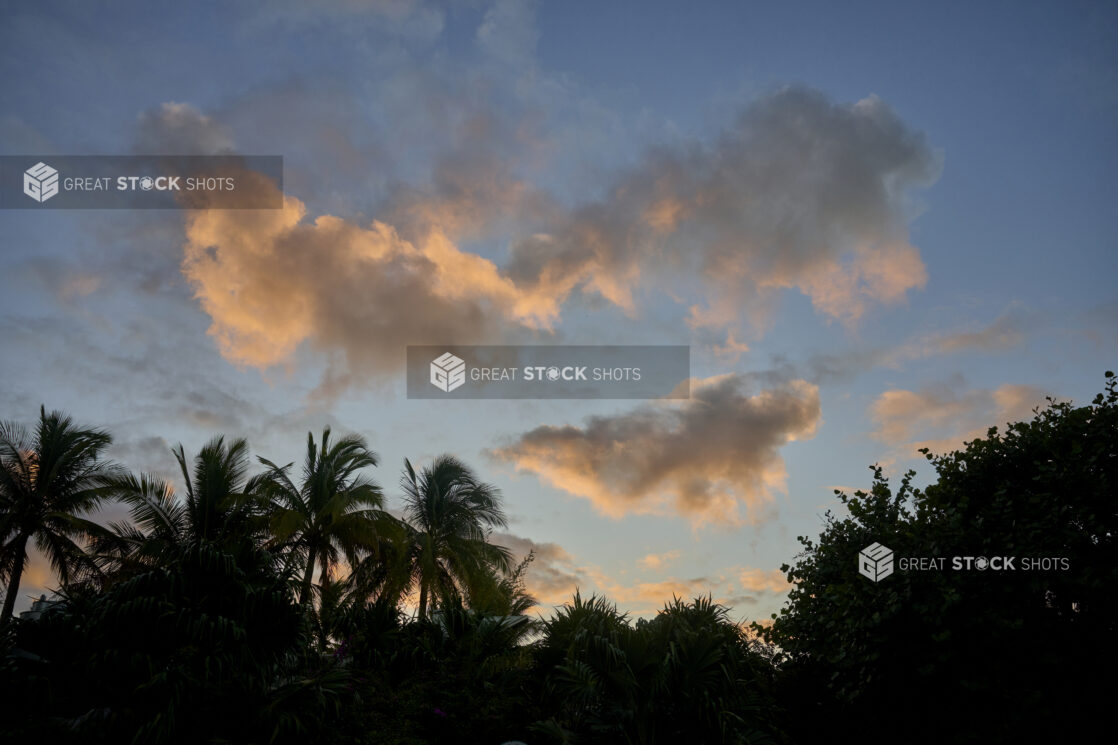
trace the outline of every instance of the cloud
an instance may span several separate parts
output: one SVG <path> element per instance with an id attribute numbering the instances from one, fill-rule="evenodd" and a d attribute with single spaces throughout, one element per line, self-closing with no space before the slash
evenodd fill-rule
<path id="1" fill-rule="evenodd" d="M 961 329 L 918 334 L 899 344 L 875 347 L 859 345 L 850 347 L 839 353 L 812 354 L 802 363 L 795 363 L 781 356 L 774 356 L 772 369 L 765 374 L 778 378 L 802 377 L 816 384 L 845 382 L 875 368 L 902 369 L 905 365 L 914 361 L 970 352 L 995 353 L 1017 347 L 1025 341 L 1027 331 L 1039 328 L 1045 322 L 1037 313 L 1012 306 L 988 324 L 975 328 L 973 324 Z"/>
<path id="2" fill-rule="evenodd" d="M 476 36 L 479 47 L 492 57 L 504 63 L 512 65 L 529 66 L 534 65 L 536 47 L 539 37 L 535 22 L 536 3 L 529 0 L 497 0 L 486 12 L 482 23 L 478 28 Z"/>
<path id="3" fill-rule="evenodd" d="M 697 524 L 707 521 L 741 524 L 740 506 L 746 506 L 753 521 L 773 490 L 783 489 L 786 471 L 778 450 L 788 442 L 813 437 L 821 418 L 818 388 L 803 381 L 790 381 L 752 394 L 750 382 L 744 375 L 731 374 L 691 382 L 692 398 L 677 402 L 659 401 L 618 415 L 590 417 L 583 426 L 540 426 L 489 452 L 496 459 L 514 464 L 517 470 L 531 471 L 548 483 L 571 494 L 589 499 L 600 512 L 616 518 L 631 513 L 673 513 L 688 516 Z"/>
<path id="4" fill-rule="evenodd" d="M 669 577 L 653 581 L 644 581 L 628 584 L 614 580 L 594 566 L 586 570 L 597 591 L 637 615 L 652 615 L 675 597 L 687 600 L 697 597 L 710 595 L 715 602 L 731 608 L 741 605 L 756 605 L 759 601 L 758 595 L 782 595 L 790 589 L 790 585 L 779 570 L 764 570 L 746 567 L 729 567 L 703 576 L 687 578 Z"/>
<path id="5" fill-rule="evenodd" d="M 927 448 L 938 453 L 947 452 L 962 447 L 965 442 L 984 436 L 991 426 L 1001 426 L 1008 422 L 1031 420 L 1033 408 L 1045 405 L 1045 391 L 1031 385 L 1004 384 L 992 390 L 980 389 L 959 391 L 956 385 L 941 385 L 918 391 L 892 389 L 881 393 L 871 406 L 870 413 L 876 427 L 872 435 L 876 440 L 893 445 L 893 450 L 904 457 L 912 457 L 919 448 Z"/>
<path id="6" fill-rule="evenodd" d="M 479 112 L 473 115 L 466 139 L 474 145 L 438 158 L 432 169 L 431 183 L 420 189 L 398 184 L 385 208 L 387 221 L 396 226 L 406 236 L 421 236 L 435 228 L 456 239 L 490 238 L 502 230 L 511 230 L 514 222 L 552 219 L 561 210 L 546 193 L 512 173 L 502 154 L 492 147 L 492 140 L 501 138 L 505 124 L 486 113 Z"/>
<path id="7" fill-rule="evenodd" d="M 530 539 L 507 533 L 496 533 L 491 536 L 492 542 L 510 549 L 519 561 L 533 551 L 535 558 L 526 573 L 526 585 L 529 592 L 543 605 L 559 604 L 569 600 L 577 588 L 589 586 L 589 581 L 581 569 L 576 566 L 574 558 L 563 548 L 557 544 L 549 542 L 535 542 Z"/>
<path id="8" fill-rule="evenodd" d="M 173 444 L 162 436 L 146 435 L 127 437 L 122 438 L 118 435 L 108 450 L 109 456 L 116 461 L 124 464 L 130 469 L 137 472 L 154 473 L 166 478 L 175 478 L 176 474 L 176 464 L 172 451 Z"/>
<path id="9" fill-rule="evenodd" d="M 598 593 L 623 606 L 653 611 L 673 596 L 687 597 L 708 592 L 710 583 L 705 576 L 684 580 L 669 578 L 661 580 L 640 582 L 630 585 L 621 583 L 608 576 L 599 566 L 579 564 L 573 556 L 558 544 L 546 542 L 542 543 L 508 533 L 496 533 L 490 538 L 493 542 L 509 548 L 517 559 L 521 559 L 532 551 L 536 557 L 526 572 L 526 587 L 542 606 L 554 606 L 570 601 L 577 589 L 584 594 Z"/>
<path id="10" fill-rule="evenodd" d="M 649 569 L 661 569 L 681 556 L 681 552 L 677 550 L 673 550 L 660 554 L 648 554 L 640 559 L 636 562 L 642 567 Z"/>
<path id="11" fill-rule="evenodd" d="M 554 543 L 536 541 L 508 533 L 494 533 L 490 540 L 510 549 L 518 561 L 532 551 L 536 557 L 526 572 L 526 584 L 529 591 L 540 603 L 536 610 L 569 602 L 577 589 L 585 596 L 595 592 L 638 615 L 652 615 L 675 597 L 686 599 L 709 594 L 718 602 L 728 606 L 757 604 L 759 594 L 780 595 L 787 592 L 790 586 L 780 571 L 737 566 L 724 568 L 706 575 L 686 578 L 670 576 L 657 579 L 629 582 L 618 579 L 598 566 L 579 563 L 568 551 Z M 659 569 L 680 555 L 680 551 L 671 551 L 664 554 L 647 556 L 637 562 L 649 569 Z M 662 559 L 661 565 L 651 566 L 645 561 L 651 557 Z"/>
<path id="12" fill-rule="evenodd" d="M 712 345 L 712 351 L 716 357 L 723 359 L 731 364 L 735 364 L 742 354 L 749 351 L 749 347 L 746 343 L 736 340 L 732 330 L 727 333 L 725 344 L 716 344 Z"/>
<path id="13" fill-rule="evenodd" d="M 787 592 L 791 587 L 783 572 L 778 569 L 769 570 L 753 569 L 742 569 L 737 576 L 742 589 L 753 592 L 767 592 L 780 593 Z"/>
<path id="14" fill-rule="evenodd" d="M 631 585 L 612 584 L 607 586 L 606 593 L 610 599 L 620 603 L 658 607 L 676 597 L 686 599 L 710 593 L 710 580 L 706 577 L 683 579 L 673 577 L 662 580 L 650 582 L 641 582 Z"/>
<path id="15" fill-rule="evenodd" d="M 51 257 L 37 256 L 26 260 L 21 268 L 28 277 L 48 290 L 59 304 L 67 306 L 98 291 L 102 286 L 104 278 L 100 273 L 79 268 L 75 263 Z"/>
<path id="16" fill-rule="evenodd" d="M 264 368 L 290 362 L 297 348 L 306 341 L 329 362 L 324 392 L 338 391 L 370 374 L 393 373 L 402 368 L 403 353 L 408 344 L 479 343 L 529 329 L 548 329 L 558 316 L 556 299 L 539 292 L 524 291 L 497 270 L 492 261 L 459 249 L 441 232 L 432 232 L 418 245 L 402 239 L 390 225 L 376 221 L 364 228 L 330 215 L 305 222 L 305 206 L 294 197 L 286 197 L 283 210 L 200 210 L 189 213 L 182 269 L 203 309 L 212 319 L 210 330 L 224 357 L 238 364 Z"/>
<path id="17" fill-rule="evenodd" d="M 926 271 L 917 249 L 907 242 L 907 224 L 915 210 L 908 196 L 912 189 L 931 184 L 938 176 L 941 161 L 922 135 L 909 129 L 884 102 L 874 96 L 852 104 L 833 104 L 821 92 L 790 87 L 749 104 L 736 122 L 712 141 L 660 146 L 618 179 L 606 198 L 575 210 L 556 231 L 516 241 L 510 275 L 551 287 L 595 293 L 632 313 L 634 287 L 657 265 L 669 270 L 662 277 L 677 283 L 680 270 L 698 277 L 704 286 L 702 297 L 689 308 L 693 327 L 726 325 L 735 321 L 750 297 L 792 287 L 809 296 L 819 313 L 846 321 L 856 321 L 872 303 L 895 303 L 926 282 Z"/>
<path id="18" fill-rule="evenodd" d="M 140 113 L 137 121 L 133 147 L 134 152 L 142 154 L 192 155 L 215 155 L 233 152 L 234 143 L 230 129 L 187 103 L 165 102 L 160 107 Z"/>
<path id="19" fill-rule="evenodd" d="M 972 350 L 985 351 L 1010 349 L 1020 344 L 1024 338 L 1029 319 L 1021 312 L 1011 311 L 1003 314 L 990 324 L 976 331 L 969 331 L 946 334 L 930 339 L 929 346 L 941 355 Z"/>

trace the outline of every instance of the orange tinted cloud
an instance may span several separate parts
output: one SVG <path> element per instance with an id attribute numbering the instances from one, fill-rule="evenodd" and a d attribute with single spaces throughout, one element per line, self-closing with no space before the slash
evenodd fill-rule
<path id="1" fill-rule="evenodd" d="M 885 239 L 880 243 L 861 245 L 844 260 L 825 260 L 801 273 L 788 276 L 778 275 L 763 281 L 763 285 L 798 287 L 811 298 L 814 306 L 827 315 L 846 321 L 856 321 L 863 315 L 871 303 L 895 304 L 903 299 L 909 290 L 921 288 L 926 284 L 927 272 L 917 250 L 904 242 Z"/>
<path id="2" fill-rule="evenodd" d="M 752 393 L 748 379 L 736 374 L 691 382 L 692 398 L 678 402 L 656 402 L 616 416 L 592 417 L 582 426 L 540 426 L 522 435 L 508 445 L 490 452 L 493 456 L 535 474 L 552 485 L 571 494 L 589 499 L 600 512 L 617 518 L 629 513 L 673 513 L 685 515 L 698 524 L 711 520 L 733 524 L 743 522 L 739 507 L 746 506 L 752 520 L 774 490 L 783 489 L 786 472 L 778 450 L 791 441 L 813 437 L 820 420 L 818 388 L 803 381 L 791 381 L 774 388 Z"/>
<path id="3" fill-rule="evenodd" d="M 769 570 L 753 569 L 743 569 L 738 576 L 739 582 L 742 588 L 748 591 L 781 593 L 789 590 L 791 586 L 783 572 L 778 569 Z"/>
<path id="4" fill-rule="evenodd" d="M 540 604 L 536 610 L 546 612 L 546 608 L 570 601 L 577 589 L 585 596 L 595 592 L 638 614 L 650 616 L 675 597 L 688 599 L 698 596 L 711 595 L 715 601 L 728 605 L 751 605 L 757 602 L 757 594 L 784 594 L 790 587 L 780 570 L 764 570 L 740 566 L 724 568 L 704 576 L 685 578 L 670 576 L 657 579 L 627 582 L 606 572 L 599 566 L 582 564 L 558 544 L 538 542 L 508 533 L 499 533 L 491 537 L 495 542 L 510 549 L 518 560 L 532 551 L 536 558 L 526 572 L 527 588 Z M 649 571 L 660 569 L 680 556 L 680 551 L 670 551 L 663 554 L 649 554 L 637 562 Z"/>
<path id="5" fill-rule="evenodd" d="M 402 350 L 410 343 L 471 343 L 510 336 L 515 330 L 548 329 L 559 314 L 558 299 L 541 292 L 524 291 L 502 274 L 490 260 L 460 249 L 441 232 L 433 229 L 418 244 L 402 239 L 393 227 L 378 221 L 364 228 L 330 215 L 307 221 L 303 202 L 286 196 L 283 210 L 200 210 L 189 213 L 182 269 L 203 309 L 212 319 L 210 330 L 224 356 L 235 363 L 263 368 L 291 361 L 297 348 L 306 341 L 331 359 L 330 382 L 345 385 L 363 373 L 395 371 L 402 365 Z"/>
<path id="6" fill-rule="evenodd" d="M 1005 423 L 1032 419 L 1033 408 L 1045 405 L 1045 391 L 1029 385 L 1004 384 L 993 390 L 982 389 L 959 391 L 946 387 L 931 388 L 917 392 L 900 389 L 884 391 L 872 405 L 869 413 L 877 426 L 872 435 L 879 441 L 892 444 L 903 457 L 911 457 L 918 449 L 926 447 L 938 454 L 962 447 L 965 442 L 984 436 L 990 426 L 1001 426 Z"/>
<path id="7" fill-rule="evenodd" d="M 642 567 L 649 569 L 659 569 L 679 558 L 681 552 L 677 550 L 673 550 L 660 554 L 648 554 L 636 562 Z"/>
<path id="8" fill-rule="evenodd" d="M 727 333 L 725 344 L 716 344 L 712 346 L 712 351 L 717 357 L 725 359 L 732 364 L 737 362 L 741 355 L 749 351 L 749 347 L 746 343 L 737 340 L 732 330 Z"/>
<path id="9" fill-rule="evenodd" d="M 677 597 L 686 600 L 696 597 L 710 595 L 714 601 L 730 607 L 753 604 L 758 601 L 757 594 L 764 593 L 779 595 L 787 592 L 791 587 L 779 570 L 764 570 L 740 567 L 731 567 L 701 577 L 687 578 L 668 577 L 657 581 L 646 581 L 629 584 L 614 580 L 596 568 L 588 570 L 594 588 L 601 594 L 640 615 L 650 615 Z"/>
<path id="10" fill-rule="evenodd" d="M 689 599 L 697 595 L 706 595 L 709 590 L 708 578 L 678 579 L 674 577 L 654 582 L 642 582 L 627 586 L 621 585 L 610 585 L 611 592 L 607 593 L 611 599 L 616 598 L 617 602 L 659 606 L 675 597 Z"/>
<path id="11" fill-rule="evenodd" d="M 551 542 L 538 542 L 508 533 L 500 533 L 492 535 L 492 542 L 510 549 L 518 561 L 532 552 L 535 558 L 526 571 L 526 585 L 529 592 L 543 605 L 559 604 L 569 599 L 579 587 L 588 587 L 589 582 L 581 569 L 575 565 L 575 560 L 563 547 Z"/>

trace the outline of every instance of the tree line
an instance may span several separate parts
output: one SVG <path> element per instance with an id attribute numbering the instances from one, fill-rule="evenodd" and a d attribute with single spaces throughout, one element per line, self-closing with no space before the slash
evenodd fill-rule
<path id="1" fill-rule="evenodd" d="M 151 474 L 135 474 L 104 458 L 112 436 L 43 407 L 33 428 L 0 423 L 0 577 L 6 588 L 0 627 L 0 698 L 7 706 L 0 728 L 6 735 L 58 742 L 353 743 L 808 743 L 883 738 L 904 742 L 1017 742 L 1104 734 L 1115 687 L 1116 528 L 1118 507 L 1118 390 L 1110 372 L 1104 390 L 1086 407 L 1052 401 L 1029 422 L 1012 423 L 945 455 L 926 454 L 938 478 L 924 489 L 914 488 L 912 471 L 894 488 L 876 466 L 871 490 L 840 495 L 843 515 L 828 513 L 819 538 L 800 537 L 803 551 L 784 569 L 793 585 L 787 604 L 769 623 L 744 626 L 710 598 L 673 599 L 652 619 L 632 619 L 604 597 L 576 595 L 546 617 L 528 615 L 536 603 L 524 585 L 532 554 L 518 561 L 490 535 L 507 524 L 500 492 L 454 456 L 443 455 L 418 468 L 406 460 L 400 482 L 403 510 L 388 512 L 385 492 L 369 475 L 379 459 L 360 435 L 309 434 L 301 468 L 251 457 L 246 440 L 215 437 L 192 456 L 174 447 L 183 490 Z M 858 574 L 858 551 L 877 541 L 898 555 L 1060 557 L 1063 569 L 1007 572 L 898 571 L 876 583 Z M 14 618 L 14 606 L 32 545 L 48 558 L 62 599 L 33 620 Z M 129 519 L 102 524 L 89 515 L 107 501 L 125 504 Z"/>

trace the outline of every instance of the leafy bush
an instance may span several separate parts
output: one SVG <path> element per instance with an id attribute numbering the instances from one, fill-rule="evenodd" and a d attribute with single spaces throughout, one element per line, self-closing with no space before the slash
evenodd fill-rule
<path id="1" fill-rule="evenodd" d="M 26 677 L 43 698 L 24 702 L 38 712 L 56 741 L 68 737 L 80 742 L 147 743 L 254 741 L 260 732 L 273 730 L 253 715 L 267 710 L 274 683 L 295 667 L 306 642 L 302 613 L 293 602 L 287 583 L 267 572 L 267 556 L 256 566 L 238 566 L 231 556 L 206 543 L 186 550 L 179 559 L 121 582 L 99 595 L 77 594 L 36 622 L 20 622 L 15 641 L 22 653 L 5 677 L 5 685 L 19 690 L 15 673 Z"/>
<path id="2" fill-rule="evenodd" d="M 585 601 L 578 595 L 547 622 L 535 652 L 542 671 L 546 673 L 544 697 L 559 713 L 535 730 L 557 742 L 626 742 L 755 743 L 776 741 L 775 706 L 770 696 L 767 666 L 740 626 L 729 620 L 726 609 L 701 597 L 687 604 L 677 598 L 650 621 L 642 619 L 632 624 L 609 603 L 594 596 Z"/>
<path id="3" fill-rule="evenodd" d="M 911 742 L 1011 742 L 1068 739 L 1078 731 L 1091 740 L 1106 719 L 1115 685 L 1115 588 L 1118 583 L 1118 396 L 1113 373 L 1107 373 L 1106 391 L 1084 407 L 1053 401 L 1031 421 L 1009 424 L 1004 434 L 994 428 L 959 451 L 940 456 L 926 454 L 939 479 L 924 491 L 912 487 L 909 472 L 894 492 L 878 468 L 871 491 L 840 496 L 851 516 L 841 519 L 829 513 L 819 542 L 800 537 L 804 551 L 786 571 L 795 585 L 788 604 L 768 629 L 757 629 L 780 648 L 782 697 L 793 710 L 805 742 L 834 737 L 886 738 Z M 875 584 L 857 573 L 857 552 L 875 541 L 889 546 L 897 557 L 944 557 L 944 569 L 899 571 Z M 1017 556 L 1014 571 L 954 570 L 955 557 Z M 1025 568 L 1025 559 L 1049 559 L 1050 569 Z"/>

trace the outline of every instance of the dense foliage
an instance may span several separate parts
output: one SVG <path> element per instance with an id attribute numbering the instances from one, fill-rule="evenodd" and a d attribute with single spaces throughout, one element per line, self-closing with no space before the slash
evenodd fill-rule
<path id="1" fill-rule="evenodd" d="M 58 573 L 62 600 L 34 619 L 1 619 L 0 695 L 8 713 L 0 724 L 6 739 L 93 743 L 505 743 L 615 743 L 1012 742 L 1097 737 L 1115 687 L 1116 491 L 1118 487 L 1118 390 L 1110 373 L 1105 391 L 1086 407 L 1053 402 L 1030 422 L 1017 423 L 929 461 L 939 478 L 919 490 L 908 473 L 894 489 L 877 467 L 871 491 L 841 496 L 847 515 L 828 515 L 824 531 L 785 569 L 794 584 L 788 603 L 770 625 L 741 626 L 710 598 L 674 599 L 653 619 L 631 619 L 605 598 L 576 596 L 544 619 L 527 614 L 536 604 L 524 585 L 532 555 L 515 565 L 508 551 L 490 542 L 490 530 L 506 524 L 499 492 L 458 460 L 445 455 L 418 469 L 404 464 L 401 519 L 387 511 L 385 494 L 368 475 L 377 458 L 360 437 L 309 436 L 301 477 L 263 458 L 254 469 L 245 441 L 214 438 L 192 458 L 176 447 L 184 492 L 151 475 L 129 473 L 101 458 L 110 436 L 44 410 L 34 431 L 0 424 L 0 564 L 8 598 L 15 598 L 31 544 L 46 552 Z M 858 553 L 874 541 L 890 547 L 896 558 L 945 557 L 943 568 L 901 568 L 876 583 L 858 574 Z M 955 557 L 1017 557 L 1014 570 L 954 569 Z M 108 499 L 127 505 L 131 519 L 104 526 L 88 512 Z M 1023 559 L 1055 560 L 1025 569 Z"/>
<path id="2" fill-rule="evenodd" d="M 1031 421 L 1013 423 L 942 457 L 926 453 L 939 478 L 923 491 L 912 486 L 909 472 L 894 491 L 878 468 L 871 491 L 840 496 L 850 516 L 841 519 L 830 513 L 819 541 L 800 537 L 804 551 L 786 572 L 795 583 L 788 605 L 762 634 L 779 648 L 783 699 L 791 706 L 801 739 L 818 742 L 828 737 L 902 740 L 908 742 L 1008 742 L 1096 740 L 1114 698 L 1118 570 L 1118 391 L 1113 373 L 1107 373 L 1106 390 L 1085 407 L 1053 401 Z M 898 571 L 876 583 L 857 572 L 857 553 L 876 541 L 893 550 L 897 565 L 902 557 L 943 558 L 936 566 Z M 979 563 L 978 558 L 1013 557 L 1012 568 Z"/>

